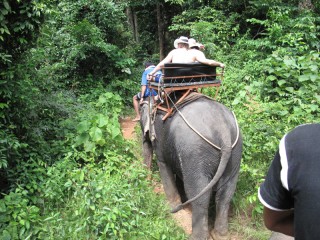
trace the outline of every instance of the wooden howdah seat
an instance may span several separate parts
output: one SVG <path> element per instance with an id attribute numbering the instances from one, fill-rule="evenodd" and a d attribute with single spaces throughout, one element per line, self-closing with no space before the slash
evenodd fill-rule
<path id="1" fill-rule="evenodd" d="M 157 109 L 167 112 L 162 119 L 164 120 L 172 114 L 173 110 L 172 105 L 169 100 L 169 95 L 176 91 L 179 91 L 180 95 L 179 99 L 174 103 L 176 104 L 181 103 L 190 92 L 194 91 L 198 91 L 199 88 L 212 87 L 217 87 L 215 97 L 216 98 L 220 86 L 223 79 L 223 70 L 219 73 L 216 72 L 217 68 L 218 67 L 206 65 L 201 63 L 168 63 L 164 65 L 162 77 L 160 78 L 159 82 L 150 81 L 148 86 L 152 89 L 155 89 L 162 98 L 163 98 L 164 102 L 156 105 Z"/>

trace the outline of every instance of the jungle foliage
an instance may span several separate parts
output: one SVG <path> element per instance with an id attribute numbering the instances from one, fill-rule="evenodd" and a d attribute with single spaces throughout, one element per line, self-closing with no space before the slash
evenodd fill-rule
<path id="1" fill-rule="evenodd" d="M 233 204 L 235 214 L 247 214 L 256 227 L 260 223 L 262 206 L 257 201 L 257 189 L 265 174 L 282 135 L 299 124 L 319 122 L 320 90 L 319 22 L 320 2 L 315 0 L 229 1 L 213 0 L 201 1 L 179 0 L 136 1 L 96 0 L 92 1 L 4 0 L 0 5 L 0 187 L 2 195 L 0 201 L 0 239 L 184 239 L 185 235 L 173 224 L 164 208 L 164 199 L 154 194 L 146 178 L 148 174 L 141 165 L 138 150 L 140 142 L 123 140 L 118 119 L 131 107 L 132 96 L 138 92 L 143 60 L 159 61 L 160 51 L 167 53 L 173 46 L 173 40 L 181 35 L 195 38 L 204 44 L 206 57 L 223 61 L 226 65 L 224 83 L 219 92 L 218 100 L 232 109 L 236 113 L 244 139 L 244 151 L 239 182 Z M 214 96 L 215 89 L 203 89 L 207 95 Z"/>

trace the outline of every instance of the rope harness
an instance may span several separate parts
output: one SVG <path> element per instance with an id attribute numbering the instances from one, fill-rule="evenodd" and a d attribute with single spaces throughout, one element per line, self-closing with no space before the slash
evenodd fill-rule
<path id="1" fill-rule="evenodd" d="M 184 115 L 181 112 L 175 103 L 170 96 L 170 95 L 165 92 L 165 93 L 167 96 L 167 97 L 171 102 L 175 109 L 179 114 L 190 129 L 191 129 L 196 133 L 204 140 L 209 144 L 218 150 L 221 151 L 221 147 L 218 146 L 213 143 L 204 136 L 188 122 Z M 154 116 L 152 116 L 152 110 L 151 101 L 149 97 L 149 112 L 150 130 L 151 132 L 151 126 L 154 122 L 155 116 L 157 112 L 158 111 L 154 111 Z M 237 144 L 239 137 L 239 127 L 237 121 L 237 119 L 233 111 L 232 112 L 233 116 L 235 120 L 236 127 L 236 131 L 237 133 L 235 141 L 232 145 L 232 149 Z M 163 99 L 161 98 L 161 94 L 158 94 L 160 101 L 163 102 Z M 159 87 L 158 93 L 160 92 L 160 88 Z M 211 98 L 206 96 L 206 97 L 211 99 Z"/>

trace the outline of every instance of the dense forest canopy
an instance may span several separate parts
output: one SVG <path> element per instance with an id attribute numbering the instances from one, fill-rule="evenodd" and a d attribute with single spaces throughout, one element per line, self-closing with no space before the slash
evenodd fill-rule
<path id="1" fill-rule="evenodd" d="M 0 201 L 0 239 L 24 239 L 28 238 L 53 239 L 61 238 L 68 239 L 83 237 L 95 239 L 105 235 L 110 239 L 128 239 L 128 235 L 137 237 L 163 239 L 178 230 L 164 224 L 161 205 L 152 193 L 145 179 L 147 174 L 136 161 L 138 142 L 129 143 L 122 138 L 118 119 L 131 109 L 131 97 L 138 92 L 143 63 L 147 60 L 160 61 L 173 47 L 173 40 L 180 36 L 192 37 L 204 44 L 206 57 L 226 63 L 225 78 L 218 99 L 236 113 L 244 139 L 244 151 L 239 182 L 234 202 L 236 212 L 249 211 L 253 220 L 261 218 L 261 205 L 257 202 L 256 191 L 269 165 L 280 138 L 285 132 L 302 123 L 319 122 L 320 88 L 319 66 L 320 31 L 319 26 L 320 0 L 259 0 L 255 1 L 189 0 L 95 0 L 59 1 L 37 0 L 3 0 L 0 6 L 0 187 L 2 194 Z M 147 223 L 149 218 L 157 231 L 150 232 Z M 204 93 L 213 97 L 214 90 L 205 88 Z M 137 167 L 135 171 L 130 171 L 132 164 Z M 146 202 L 153 202 L 144 210 Z M 118 199 L 127 199 L 122 204 Z"/>

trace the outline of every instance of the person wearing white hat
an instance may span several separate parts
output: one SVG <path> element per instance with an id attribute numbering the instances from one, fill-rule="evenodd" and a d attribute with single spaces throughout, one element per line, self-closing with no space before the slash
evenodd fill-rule
<path id="1" fill-rule="evenodd" d="M 148 75 L 148 80 L 152 80 L 154 78 L 154 74 L 159 70 L 164 67 L 165 63 L 189 63 L 198 62 L 212 66 L 218 66 L 222 68 L 226 67 L 225 66 L 224 64 L 214 60 L 208 59 L 205 57 L 204 53 L 198 50 L 194 49 L 189 50 L 189 39 L 186 37 L 182 36 L 180 37 L 174 41 L 174 47 L 177 49 L 172 50 Z"/>
<path id="2" fill-rule="evenodd" d="M 198 49 L 196 50 L 204 49 L 204 45 L 200 43 L 197 42 L 194 38 L 190 38 L 188 41 L 189 45 L 189 49 Z"/>
<path id="3" fill-rule="evenodd" d="M 189 46 L 189 52 L 195 60 L 195 61 L 212 66 L 218 66 L 222 68 L 226 67 L 225 66 L 224 64 L 214 60 L 207 59 L 202 51 L 200 51 L 200 49 L 204 49 L 204 45 L 200 43 L 197 43 L 195 39 L 191 38 L 188 40 Z"/>
<path id="4" fill-rule="evenodd" d="M 171 51 L 170 52 L 155 68 L 153 71 L 148 74 L 148 80 L 152 80 L 153 77 L 152 76 L 159 70 L 164 67 L 164 64 L 172 62 L 173 63 L 188 63 L 192 62 L 192 61 L 189 56 L 188 51 L 189 46 L 187 37 L 182 36 L 180 37 L 174 41 L 174 45 L 175 49 Z"/>
<path id="5" fill-rule="evenodd" d="M 174 46 L 176 49 L 181 48 L 188 48 L 189 43 L 189 39 L 186 37 L 182 36 L 180 37 L 174 41 Z"/>

